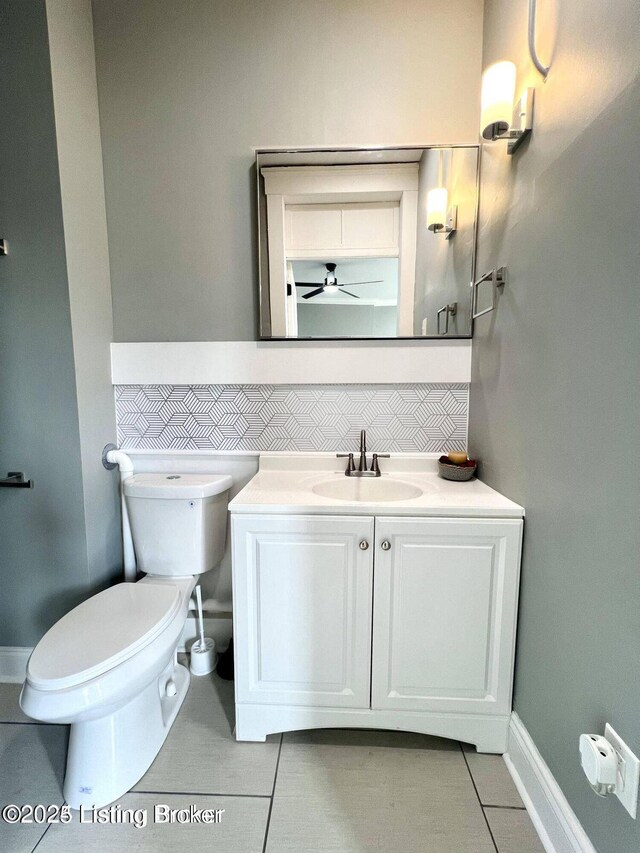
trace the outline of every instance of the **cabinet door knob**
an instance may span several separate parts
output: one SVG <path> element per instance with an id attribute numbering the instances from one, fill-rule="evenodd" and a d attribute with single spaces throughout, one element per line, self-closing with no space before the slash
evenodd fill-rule
<path id="1" fill-rule="evenodd" d="M 364 551 L 368 549 L 369 548 L 369 544 L 367 540 L 364 540 L 360 541 L 359 546 L 360 550 Z"/>
<path id="2" fill-rule="evenodd" d="M 388 540 L 384 540 L 383 542 L 382 540 L 381 546 L 382 550 L 386 551 L 390 550 L 391 546 L 391 544 Z"/>

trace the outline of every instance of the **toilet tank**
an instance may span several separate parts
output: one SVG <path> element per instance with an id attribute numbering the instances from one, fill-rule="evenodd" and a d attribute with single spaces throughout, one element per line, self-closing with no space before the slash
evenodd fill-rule
<path id="1" fill-rule="evenodd" d="M 222 560 L 226 540 L 228 495 L 233 479 L 228 475 L 218 475 L 158 473 L 140 473 L 124 480 L 124 491 L 138 567 L 140 571 L 148 574 L 170 576 L 198 575 L 213 569 Z"/>

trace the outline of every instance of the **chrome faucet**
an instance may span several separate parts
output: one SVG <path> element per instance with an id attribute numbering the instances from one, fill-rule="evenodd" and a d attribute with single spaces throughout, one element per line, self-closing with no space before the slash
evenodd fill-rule
<path id="1" fill-rule="evenodd" d="M 367 470 L 366 447 L 366 430 L 362 429 L 360 433 L 360 443 L 359 462 L 358 471 L 362 472 Z"/>
<path id="2" fill-rule="evenodd" d="M 379 458 L 389 458 L 389 454 L 385 454 L 373 453 L 370 470 L 367 467 L 367 462 L 366 431 L 363 429 L 360 434 L 359 462 L 357 470 L 355 464 L 354 453 L 340 453 L 336 454 L 337 458 L 347 458 L 348 460 L 344 475 L 352 477 L 380 477 L 381 473 L 378 462 Z"/>

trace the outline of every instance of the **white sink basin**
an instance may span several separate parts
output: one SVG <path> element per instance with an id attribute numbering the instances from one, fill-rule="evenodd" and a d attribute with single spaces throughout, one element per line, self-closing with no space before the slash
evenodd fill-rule
<path id="1" fill-rule="evenodd" d="M 418 498 L 423 494 L 423 490 L 409 483 L 384 477 L 378 478 L 351 478 L 343 477 L 322 481 L 311 488 L 315 494 L 325 497 L 348 501 L 371 502 L 403 501 Z"/>

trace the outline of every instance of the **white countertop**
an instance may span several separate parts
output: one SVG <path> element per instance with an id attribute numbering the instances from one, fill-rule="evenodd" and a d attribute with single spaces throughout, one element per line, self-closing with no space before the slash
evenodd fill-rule
<path id="1" fill-rule="evenodd" d="M 475 478 L 467 482 L 454 482 L 442 479 L 437 472 L 437 454 L 395 454 L 389 459 L 380 459 L 381 479 L 387 478 L 416 486 L 423 491 L 419 497 L 398 501 L 352 501 L 326 497 L 315 493 L 313 487 L 332 478 L 344 476 L 346 460 L 336 458 L 334 454 L 261 454 L 259 471 L 228 505 L 231 513 L 306 514 L 347 514 L 360 515 L 457 517 L 519 518 L 525 516 L 523 508 Z"/>

